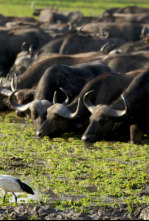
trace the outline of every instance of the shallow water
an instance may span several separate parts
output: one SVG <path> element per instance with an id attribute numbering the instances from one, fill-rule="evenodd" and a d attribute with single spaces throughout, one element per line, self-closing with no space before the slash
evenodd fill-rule
<path id="1" fill-rule="evenodd" d="M 39 201 L 40 201 L 40 192 L 39 194 L 38 190 L 34 190 L 35 195 L 34 193 L 34 195 L 28 194 L 27 193 L 27 198 L 24 198 L 23 195 L 25 193 L 15 193 L 16 196 L 18 196 L 17 199 L 17 203 L 27 203 L 28 200 Z M 8 195 L 10 195 L 11 193 L 12 197 L 12 198 L 9 199 L 10 204 L 11 203 L 15 203 L 15 199 L 13 195 L 12 194 L 13 193 L 8 192 Z M 0 197 L 3 198 L 3 194 L 1 190 L 0 191 Z M 7 196 L 6 194 L 6 198 L 7 200 Z M 22 194 L 22 198 L 21 196 Z"/>

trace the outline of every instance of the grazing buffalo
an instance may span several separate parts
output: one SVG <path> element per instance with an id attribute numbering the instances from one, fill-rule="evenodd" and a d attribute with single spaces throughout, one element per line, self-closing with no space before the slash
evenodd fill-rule
<path id="1" fill-rule="evenodd" d="M 99 52 L 91 52 L 89 53 L 82 53 L 75 55 L 50 55 L 44 59 L 45 58 L 39 58 L 39 60 L 37 59 L 29 66 L 25 72 L 24 72 L 19 76 L 17 78 L 17 85 L 15 84 L 14 88 L 22 89 L 27 88 L 31 89 L 33 87 L 35 88 L 46 70 L 48 68 L 52 65 L 55 64 L 61 64 L 69 66 L 84 63 L 94 61 L 98 61 L 102 60 L 103 56 L 103 53 Z M 1 85 L 5 87 L 10 89 L 11 87 L 11 81 L 5 80 L 6 79 L 1 79 Z M 15 81 L 16 83 L 16 80 L 14 80 Z"/>
<path id="2" fill-rule="evenodd" d="M 45 8 L 40 11 L 39 18 L 39 22 L 43 25 L 49 26 L 48 25 L 59 23 L 57 24 L 64 24 L 70 22 L 70 23 L 74 22 L 78 19 L 83 17 L 83 14 L 79 11 L 71 11 L 73 12 L 68 11 L 64 11 L 54 10 L 50 8 Z"/>
<path id="3" fill-rule="evenodd" d="M 143 67 L 148 66 L 149 58 L 149 53 L 146 49 L 146 51 L 138 51 L 131 53 L 111 54 L 109 53 L 103 60 L 104 62 L 116 72 L 124 73 L 127 72 L 132 71 L 138 69 L 145 68 Z"/>
<path id="4" fill-rule="evenodd" d="M 99 51 L 105 43 L 109 42 L 111 44 L 115 45 L 115 47 L 118 47 L 124 43 L 125 43 L 125 40 L 122 38 L 117 37 L 113 37 L 106 39 L 108 38 L 102 38 L 85 34 L 73 34 L 71 35 L 67 35 L 63 41 L 60 47 L 59 52 L 61 54 L 71 54 L 87 52 L 95 51 Z"/>
<path id="5" fill-rule="evenodd" d="M 33 53 L 32 46 L 29 47 L 29 49 L 25 49 L 24 47 L 26 43 L 24 42 L 23 41 L 22 47 L 22 51 L 17 54 L 15 61 L 12 67 L 11 67 L 9 72 L 7 76 L 7 79 L 11 79 L 15 76 L 21 75 L 22 73 L 26 71 L 29 66 L 30 65 L 31 65 L 34 60 L 33 57 Z"/>
<path id="6" fill-rule="evenodd" d="M 95 78 L 86 84 L 79 94 L 80 95 L 73 100 L 70 104 L 66 105 L 61 103 L 57 103 L 47 109 L 47 113 L 46 120 L 41 127 L 39 131 L 36 132 L 36 135 L 41 138 L 45 136 L 53 137 L 58 136 L 65 132 L 83 132 L 87 126 L 89 122 L 89 117 L 90 113 L 85 107 L 83 102 L 83 98 L 86 92 L 90 90 L 94 90 L 94 94 L 93 92 L 91 99 L 95 104 L 101 103 L 99 104 L 108 104 L 114 99 L 119 96 L 119 95 L 130 83 L 137 74 L 138 76 L 138 72 L 132 72 L 125 74 L 112 73 L 103 74 Z"/>
<path id="7" fill-rule="evenodd" d="M 120 46 L 121 45 L 127 41 L 124 38 L 115 36 L 110 38 L 104 38 L 102 32 L 100 36 L 96 36 L 96 34 L 93 35 L 84 31 L 71 30 L 67 32 L 65 30 L 64 34 L 58 34 L 39 50 L 39 53 L 51 53 L 70 54 L 82 53 L 87 52 L 100 51 L 101 47 L 106 43 L 108 42 L 112 44 L 116 47 Z"/>
<path id="8" fill-rule="evenodd" d="M 106 22 L 108 21 L 115 22 L 115 18 L 114 20 L 115 16 L 113 15 L 117 14 L 120 14 L 125 16 L 125 14 L 128 15 L 126 14 L 131 14 L 138 15 L 144 13 L 149 13 L 149 9 L 147 8 L 132 6 L 127 6 L 129 7 L 119 8 L 111 8 L 104 11 L 102 15 L 101 13 L 100 19 L 103 21 L 107 21 Z"/>
<path id="9" fill-rule="evenodd" d="M 133 23 L 129 22 L 121 22 L 117 23 L 111 22 L 91 22 L 82 27 L 81 31 L 85 31 L 89 33 L 96 34 L 94 33 L 101 35 L 102 32 L 103 34 L 103 38 L 105 34 L 105 37 L 110 38 L 117 38 L 122 39 L 126 41 L 135 41 L 140 39 L 140 37 L 143 26 L 142 24 Z"/>
<path id="10" fill-rule="evenodd" d="M 1 28 L 0 31 L 0 43 L 1 41 L 0 48 L 0 68 L 1 76 L 6 77 L 6 75 L 9 71 L 15 60 L 18 53 L 21 51 L 22 43 L 25 42 L 28 48 L 32 45 L 32 46 L 34 50 L 39 48 L 41 47 L 48 42 L 50 38 L 48 34 L 45 33 L 42 29 L 36 28 L 21 28 L 7 29 Z"/>
<path id="11" fill-rule="evenodd" d="M 108 67 L 108 66 L 103 63 L 99 62 L 89 62 L 91 63 L 87 63 L 69 67 L 70 66 L 60 65 L 56 64 L 47 69 L 41 79 L 36 89 L 33 101 L 27 104 L 23 105 L 17 103 L 13 100 L 12 99 L 13 93 L 10 97 L 10 102 L 14 107 L 17 111 L 19 111 L 23 112 L 27 114 L 32 118 L 33 124 L 36 130 L 38 131 L 41 125 L 46 118 L 47 110 L 47 108 L 51 106 L 53 104 L 53 100 L 54 92 L 58 90 L 61 87 L 68 91 L 70 95 L 70 99 L 72 100 L 75 96 L 77 96 L 85 84 L 91 80 L 92 79 L 104 73 L 111 72 L 113 71 Z M 64 101 L 65 97 L 62 92 L 59 92 L 59 100 L 57 101 L 61 102 Z"/>
<path id="12" fill-rule="evenodd" d="M 10 106 L 7 105 L 7 99 L 12 93 L 12 91 L 3 87 L 0 87 L 0 111 L 2 111 L 10 109 Z"/>
<path id="13" fill-rule="evenodd" d="M 149 118 L 149 105 L 148 101 L 149 97 L 149 70 L 141 73 L 137 76 L 134 79 L 131 83 L 125 90 L 120 97 L 113 102 L 109 105 L 94 105 L 90 102 L 88 98 L 88 94 L 86 94 L 84 100 L 85 100 L 85 104 L 89 111 L 91 112 L 90 123 L 87 128 L 82 137 L 82 140 L 89 143 L 102 140 L 103 139 L 111 139 L 116 131 L 120 134 L 120 133 L 124 135 L 125 131 L 121 129 L 124 128 L 128 130 L 130 126 L 130 142 L 137 143 L 141 142 L 142 138 L 145 133 L 149 134 L 149 124 L 148 126 Z M 127 130 L 127 135 L 129 132 Z"/>

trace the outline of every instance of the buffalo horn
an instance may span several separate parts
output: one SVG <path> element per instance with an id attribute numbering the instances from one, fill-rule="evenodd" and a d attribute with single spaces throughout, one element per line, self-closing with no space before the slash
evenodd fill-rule
<path id="1" fill-rule="evenodd" d="M 33 102 L 31 102 L 27 104 L 21 105 L 23 104 L 18 104 L 13 98 L 14 94 L 21 89 L 16 89 L 18 90 L 13 91 L 9 97 L 9 101 L 12 106 L 17 110 L 21 112 L 24 112 L 28 110 L 30 106 L 30 104 Z"/>
<path id="2" fill-rule="evenodd" d="M 64 89 L 60 87 L 60 89 L 66 96 L 66 100 L 62 103 L 65 105 L 67 105 L 69 102 L 69 93 Z M 57 100 L 57 91 L 55 91 L 53 97 L 53 104 L 58 103 Z"/>
<path id="3" fill-rule="evenodd" d="M 0 87 L 0 94 L 3 95 L 4 95 L 8 97 L 11 95 L 12 91 L 6 88 L 2 87 Z"/>
<path id="4" fill-rule="evenodd" d="M 26 42 L 23 42 L 21 48 L 22 51 L 25 51 Z"/>
<path id="5" fill-rule="evenodd" d="M 125 107 L 125 109 L 123 110 L 116 110 L 108 106 L 106 106 L 106 112 L 105 112 L 108 116 L 115 117 L 122 117 L 126 115 L 127 113 L 127 108 L 128 110 L 127 106 L 126 101 L 123 95 L 121 95 L 121 97 L 124 103 Z M 93 92 L 93 90 L 88 92 L 84 95 L 84 103 L 88 110 L 92 113 L 93 113 L 93 108 L 94 110 L 95 105 L 92 104 L 88 97 L 89 94 Z"/>
<path id="6" fill-rule="evenodd" d="M 101 52 L 108 53 L 107 51 L 107 47 L 111 44 L 110 43 L 109 41 L 105 43 L 100 49 Z"/>
<path id="7" fill-rule="evenodd" d="M 104 28 L 100 26 L 99 29 L 100 27 L 100 37 L 107 38 L 110 36 L 110 30 L 106 28 Z"/>
<path id="8" fill-rule="evenodd" d="M 145 36 L 146 28 L 147 30 L 146 26 L 142 28 L 140 38 L 144 38 Z"/>
<path id="9" fill-rule="evenodd" d="M 112 108 L 110 108 L 110 110 L 109 115 L 113 117 L 122 117 L 126 115 L 127 113 L 128 108 L 127 107 L 126 101 L 123 95 L 121 93 L 121 97 L 124 103 L 125 109 L 123 110 L 116 110 Z"/>
<path id="10" fill-rule="evenodd" d="M 57 114 L 58 115 L 63 117 L 67 119 L 74 119 L 78 116 L 80 104 L 80 98 L 78 98 L 78 102 L 76 111 L 73 113 L 68 110 L 68 109 L 64 112 L 59 111 Z"/>
<path id="11" fill-rule="evenodd" d="M 12 91 L 16 91 L 17 89 L 18 79 L 16 75 L 17 74 L 15 74 L 11 81 L 11 89 Z"/>
<path id="12" fill-rule="evenodd" d="M 33 46 L 32 44 L 29 48 L 28 54 L 29 53 L 31 59 L 33 56 Z"/>
<path id="13" fill-rule="evenodd" d="M 89 92 L 85 93 L 83 100 L 84 100 L 84 103 L 87 109 L 92 113 L 95 106 L 96 105 L 92 104 L 88 97 L 90 93 L 96 92 L 94 90 L 90 90 L 92 91 L 87 91 Z"/>

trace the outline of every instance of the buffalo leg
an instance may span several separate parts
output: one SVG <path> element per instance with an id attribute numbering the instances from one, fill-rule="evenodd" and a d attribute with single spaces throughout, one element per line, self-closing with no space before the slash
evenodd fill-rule
<path id="1" fill-rule="evenodd" d="M 141 143 L 141 142 L 143 135 L 144 134 L 142 130 L 140 129 L 138 124 L 133 124 L 135 125 L 131 125 L 130 128 L 130 142 L 132 143 L 136 143 L 137 144 Z"/>

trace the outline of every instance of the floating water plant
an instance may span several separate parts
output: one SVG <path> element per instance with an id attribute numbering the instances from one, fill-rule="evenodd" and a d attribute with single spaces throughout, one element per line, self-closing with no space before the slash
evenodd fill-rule
<path id="1" fill-rule="evenodd" d="M 34 129 L 31 123 L 19 121 L 20 118 L 17 117 L 11 113 L 2 118 L 1 117 L 0 132 L 0 173 L 19 177 L 24 180 L 27 179 L 33 188 L 39 192 L 39 201 L 43 201 L 44 203 L 53 202 L 57 206 L 62 208 L 68 206 L 69 206 L 77 210 L 82 208 L 86 208 L 91 205 L 96 205 L 100 206 L 105 205 L 113 205 L 126 203 L 128 206 L 139 203 L 149 203 L 149 197 L 144 193 L 148 191 L 149 175 L 149 144 L 147 139 L 144 139 L 144 144 L 140 145 L 136 145 L 127 143 L 115 142 L 107 142 L 103 141 L 87 146 L 80 140 L 80 135 L 65 134 L 61 137 L 50 140 L 46 137 L 41 140 L 36 140 L 34 133 Z M 23 195 L 19 200 L 24 200 L 28 196 Z M 34 203 L 37 201 L 29 198 L 29 202 Z"/>

